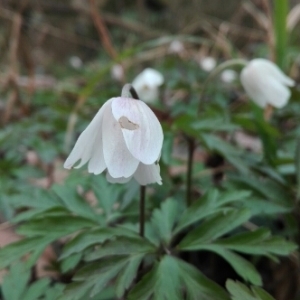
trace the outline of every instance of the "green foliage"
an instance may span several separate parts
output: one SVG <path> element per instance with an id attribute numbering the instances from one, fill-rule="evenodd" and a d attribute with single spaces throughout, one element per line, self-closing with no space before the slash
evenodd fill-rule
<path id="1" fill-rule="evenodd" d="M 239 299 L 248 300 L 274 300 L 274 298 L 261 288 L 253 286 L 252 285 L 251 290 L 246 286 L 243 284 L 239 282 L 235 282 L 232 280 L 227 280 L 226 284 L 226 288 L 227 288 L 231 295 L 231 299 L 234 300 L 241 300 Z"/>
<path id="2" fill-rule="evenodd" d="M 8 274 L 6 274 L 1 285 L 1 288 L 3 300 L 56 300 L 62 293 L 64 286 L 61 284 L 52 284 L 48 278 L 44 278 L 34 282 L 34 283 L 29 286 L 29 284 L 31 273 L 29 269 L 25 267 L 25 263 L 18 262 L 11 266 Z"/>
<path id="3" fill-rule="evenodd" d="M 157 263 L 149 273 L 142 278 L 142 279 L 129 294 L 129 299 L 145 300 L 150 299 L 151 295 L 155 299 L 183 299 L 183 293 L 186 293 L 187 299 L 196 300 L 196 299 L 219 300 L 225 300 L 229 299 L 226 293 L 216 284 L 204 276 L 194 267 L 174 257 L 165 255 L 159 263 Z"/>

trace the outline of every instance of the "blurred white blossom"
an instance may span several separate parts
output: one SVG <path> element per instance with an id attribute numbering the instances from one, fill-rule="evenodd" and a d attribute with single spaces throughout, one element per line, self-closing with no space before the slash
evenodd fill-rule
<path id="1" fill-rule="evenodd" d="M 77 56 L 71 56 L 69 60 L 70 65 L 75 69 L 80 69 L 82 67 L 83 63 L 81 59 Z"/>
<path id="2" fill-rule="evenodd" d="M 161 86 L 164 82 L 164 78 L 162 74 L 158 71 L 154 69 L 150 68 L 147 68 L 142 72 L 133 80 L 132 84 L 140 98 L 142 100 L 149 103 L 153 102 L 158 99 L 159 95 L 159 86 Z"/>
<path id="3" fill-rule="evenodd" d="M 169 46 L 168 52 L 171 53 L 179 54 L 179 53 L 183 52 L 185 48 L 184 47 L 183 43 L 178 40 L 175 40 L 171 42 Z"/>
<path id="4" fill-rule="evenodd" d="M 287 87 L 294 86 L 294 81 L 282 72 L 277 65 L 270 61 L 265 59 L 254 59 L 248 63 L 246 67 L 242 70 L 240 78 L 241 78 L 241 82 L 246 92 L 251 99 L 259 106 L 263 108 L 269 104 L 277 108 L 281 108 L 286 105 L 290 97 L 291 93 L 290 89 Z"/>
<path id="5" fill-rule="evenodd" d="M 107 181 L 114 183 L 124 183 L 129 181 L 133 176 L 139 184 L 144 185 L 155 183 L 161 184 L 160 168 L 158 162 L 162 148 L 163 138 L 163 132 L 160 122 L 150 108 L 142 101 L 122 96 L 109 99 L 100 109 L 94 118 L 84 131 L 80 135 L 72 151 L 64 164 L 64 168 L 71 169 L 80 159 L 80 163 L 74 168 L 79 168 L 88 162 L 88 170 L 90 173 L 99 174 L 107 169 Z"/>
<path id="6" fill-rule="evenodd" d="M 124 71 L 123 66 L 119 64 L 116 64 L 112 66 L 111 70 L 111 74 L 112 78 L 116 80 L 117 81 L 123 81 L 124 77 Z"/>
<path id="7" fill-rule="evenodd" d="M 222 81 L 226 83 L 230 83 L 236 80 L 238 76 L 237 77 L 237 73 L 234 70 L 228 69 L 222 72 L 220 76 Z"/>
<path id="8" fill-rule="evenodd" d="M 213 70 L 216 66 L 217 62 L 216 62 L 215 58 L 211 57 L 207 56 L 209 57 L 205 57 L 200 60 L 200 66 L 204 71 L 209 72 Z"/>

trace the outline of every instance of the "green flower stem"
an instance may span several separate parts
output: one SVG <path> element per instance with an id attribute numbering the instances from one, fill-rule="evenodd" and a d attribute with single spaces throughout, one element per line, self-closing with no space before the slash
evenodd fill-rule
<path id="1" fill-rule="evenodd" d="M 274 3 L 274 22 L 275 34 L 276 56 L 276 62 L 280 68 L 284 69 L 285 65 L 285 60 L 287 44 L 287 16 L 289 7 L 288 0 L 275 0 Z"/>
<path id="2" fill-rule="evenodd" d="M 237 66 L 241 66 L 243 67 L 247 65 L 248 61 L 247 61 L 243 59 L 233 59 L 224 62 L 217 66 L 209 75 L 203 85 L 203 87 L 202 91 L 200 95 L 199 103 L 197 113 L 198 111 L 198 116 L 200 115 L 203 103 L 203 99 L 208 86 L 222 71 L 228 68 L 236 67 Z"/>
<path id="3" fill-rule="evenodd" d="M 199 117 L 200 116 L 202 108 L 204 95 L 209 84 L 224 70 L 231 67 L 238 66 L 243 66 L 247 65 L 247 61 L 243 59 L 234 59 L 227 61 L 217 66 L 210 74 L 206 80 L 203 86 L 202 92 L 200 96 L 198 108 L 197 112 Z M 187 165 L 186 188 L 186 202 L 187 206 L 190 206 L 192 202 L 192 179 L 193 163 L 193 159 L 195 148 L 195 142 L 194 138 L 188 137 L 187 136 L 188 148 L 188 158 Z"/>
<path id="4" fill-rule="evenodd" d="M 145 200 L 146 190 L 146 186 L 141 186 L 140 189 L 140 207 L 139 222 L 140 224 L 139 233 L 141 237 L 144 237 L 144 233 L 145 215 Z"/>

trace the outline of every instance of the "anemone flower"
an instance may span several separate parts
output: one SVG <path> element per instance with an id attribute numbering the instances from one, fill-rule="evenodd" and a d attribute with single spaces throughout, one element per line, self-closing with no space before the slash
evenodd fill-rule
<path id="1" fill-rule="evenodd" d="M 89 172 L 97 175 L 107 170 L 107 181 L 114 183 L 124 183 L 129 181 L 133 176 L 140 185 L 145 185 L 153 183 L 161 184 L 160 168 L 158 162 L 162 148 L 163 138 L 163 133 L 161 125 L 157 118 L 150 108 L 142 101 L 127 97 L 121 96 L 122 97 L 111 98 L 102 106 L 86 129 L 82 132 L 69 156 L 64 164 L 65 168 L 70 169 L 79 161 L 75 168 L 79 168 L 88 163 L 87 167 Z"/>
<path id="2" fill-rule="evenodd" d="M 208 57 L 203 57 L 200 61 L 200 66 L 203 70 L 207 72 L 211 72 L 216 66 L 217 62 L 215 58 L 214 57 L 206 56 Z"/>
<path id="3" fill-rule="evenodd" d="M 240 76 L 241 82 L 246 92 L 251 99 L 259 106 L 263 108 L 269 105 L 278 108 L 284 107 L 287 103 L 290 97 L 291 93 L 289 87 L 294 86 L 294 81 L 283 73 L 274 63 L 268 60 L 264 59 L 254 59 L 250 61 L 242 71 Z"/>
<path id="4" fill-rule="evenodd" d="M 147 68 L 142 72 L 133 80 L 132 85 L 134 87 L 140 98 L 142 100 L 145 102 L 149 103 L 153 102 L 157 100 L 159 95 L 159 86 L 161 86 L 164 82 L 164 78 L 162 74 L 156 70 L 151 68 Z"/>

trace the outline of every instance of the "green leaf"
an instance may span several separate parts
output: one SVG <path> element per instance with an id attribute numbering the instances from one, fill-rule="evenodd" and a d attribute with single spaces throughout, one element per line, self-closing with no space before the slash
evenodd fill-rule
<path id="1" fill-rule="evenodd" d="M 135 278 L 136 278 L 138 271 L 138 269 L 144 257 L 144 254 L 134 254 L 129 257 L 129 260 L 125 267 L 121 271 L 118 276 L 116 282 L 116 293 L 117 297 L 121 298 L 121 297 L 130 286 Z"/>
<path id="2" fill-rule="evenodd" d="M 64 297 L 60 298 L 63 300 L 75 300 L 88 299 L 93 297 L 99 293 L 107 286 L 109 282 L 119 274 L 121 270 L 125 267 L 127 262 L 127 258 L 123 256 L 119 257 L 114 257 L 89 264 L 85 266 L 77 272 L 73 280 L 76 282 L 68 285 L 64 293 Z"/>
<path id="3" fill-rule="evenodd" d="M 264 290 L 262 288 L 254 286 L 252 286 L 252 290 L 254 294 L 258 299 L 263 300 L 276 300 L 273 297 Z"/>
<path id="4" fill-rule="evenodd" d="M 211 189 L 202 197 L 198 200 L 194 202 L 191 206 L 186 209 L 180 218 L 177 225 L 175 229 L 175 233 L 177 233 L 188 226 L 203 219 L 203 218 L 207 217 L 213 213 L 217 212 L 219 208 L 227 204 L 238 201 L 241 201 L 249 197 L 251 193 L 248 191 L 229 191 L 221 193 L 215 189 Z"/>
<path id="5" fill-rule="evenodd" d="M 38 300 L 42 299 L 47 300 L 56 300 L 61 293 L 64 285 L 59 284 L 51 285 L 50 279 L 46 278 L 41 279 L 36 281 L 29 286 L 29 282 L 31 277 L 31 269 L 26 267 L 26 263 L 21 262 L 17 262 L 13 265 L 12 265 L 9 271 L 5 276 L 1 285 L 3 300 Z"/>
<path id="6" fill-rule="evenodd" d="M 195 300 L 201 299 L 210 300 L 229 300 L 227 293 L 217 284 L 213 281 L 204 276 L 200 271 L 193 266 L 179 259 L 172 258 L 176 260 L 179 266 L 181 279 L 184 284 L 186 292 L 188 296 L 188 299 Z"/>
<path id="7" fill-rule="evenodd" d="M 247 300 L 257 300 L 252 294 L 248 287 L 247 287 L 239 282 L 235 282 L 232 280 L 228 279 L 226 282 L 226 287 L 229 292 L 230 292 L 232 300 L 242 300 L 240 299 Z"/>
<path id="8" fill-rule="evenodd" d="M 248 209 L 239 210 L 235 209 L 228 209 L 227 211 L 216 214 L 208 220 L 204 222 L 198 227 L 191 231 L 180 243 L 177 247 L 181 250 L 196 250 L 201 249 L 201 245 L 202 246 L 208 242 L 210 242 L 227 233 L 241 225 L 247 221 L 251 217 L 250 213 Z"/>
<path id="9" fill-rule="evenodd" d="M 90 253 L 86 255 L 86 260 L 89 261 L 96 260 L 104 257 L 113 256 L 133 255 L 138 254 L 148 254 L 155 253 L 156 247 L 145 239 L 139 237 L 133 238 L 126 237 L 122 237 L 113 241 L 109 241 L 98 249 L 97 249 Z"/>
<path id="10" fill-rule="evenodd" d="M 214 244 L 220 245 L 228 249 L 252 255 L 267 255 L 272 254 L 283 255 L 287 255 L 298 248 L 296 244 L 287 241 L 283 238 L 279 237 L 271 237 L 269 230 L 263 229 L 259 229 L 251 232 L 241 233 L 236 235 L 228 238 L 216 241 Z"/>
<path id="11" fill-rule="evenodd" d="M 97 176 L 95 182 L 92 186 L 98 201 L 100 207 L 103 209 L 107 219 L 109 221 L 115 212 L 113 208 L 115 203 L 119 200 L 121 194 L 124 189 L 123 186 L 118 186 L 109 184 L 105 178 L 106 177 L 101 177 Z"/>
<path id="12" fill-rule="evenodd" d="M 25 265 L 19 262 L 15 263 L 10 269 L 9 273 L 5 276 L 1 288 L 2 286 L 2 292 L 5 300 L 21 300 L 24 293 L 31 274 L 29 270 L 27 269 L 26 271 Z"/>
<path id="13" fill-rule="evenodd" d="M 153 294 L 156 281 L 156 276 L 158 267 L 157 263 L 147 274 L 143 276 L 143 277 L 134 287 L 130 292 L 128 296 L 128 300 L 148 300 L 151 296 Z"/>
<path id="14" fill-rule="evenodd" d="M 168 245 L 172 238 L 172 234 L 174 226 L 178 218 L 179 214 L 179 206 L 177 201 L 176 203 L 176 200 L 170 198 L 163 202 L 160 209 L 158 209 L 154 210 L 151 221 L 152 225 L 156 230 L 157 234 L 164 243 Z"/>
<path id="15" fill-rule="evenodd" d="M 277 147 L 276 142 L 276 129 L 271 126 L 269 122 L 267 122 L 264 118 L 264 111 L 254 103 L 249 103 L 252 107 L 252 109 L 254 117 L 254 123 L 256 127 L 258 133 L 263 144 L 264 156 L 264 157 L 271 165 L 275 165 Z"/>
<path id="16" fill-rule="evenodd" d="M 165 300 L 173 299 L 178 300 L 183 299 L 185 293 L 191 300 L 205 299 L 208 300 L 229 300 L 227 293 L 222 288 L 212 281 L 207 278 L 194 267 L 191 265 L 181 260 L 166 254 L 159 263 L 155 264 L 151 271 L 147 273 L 137 285 L 130 291 L 128 299 L 131 300 L 145 300 L 150 299 Z"/>
<path id="17" fill-rule="evenodd" d="M 24 300 L 36 300 L 40 299 L 41 296 L 43 296 L 46 290 L 51 289 L 49 286 L 50 285 L 50 281 L 48 278 L 44 278 L 42 279 L 37 281 L 30 285 L 27 291 L 23 294 L 21 299 Z"/>
<path id="18" fill-rule="evenodd" d="M 225 249 L 225 248 L 215 245 L 209 245 L 205 247 L 203 247 L 203 250 L 206 250 L 214 252 L 225 259 L 232 267 L 244 280 L 248 281 L 253 284 L 258 285 L 262 285 L 262 280 L 260 275 L 253 265 L 247 260 L 236 254 L 235 253 Z"/>
<path id="19" fill-rule="evenodd" d="M 63 284 L 59 284 L 57 283 L 50 289 L 48 288 L 45 295 L 45 299 L 43 300 L 56 300 L 63 294 L 63 290 L 65 286 Z"/>
<path id="20" fill-rule="evenodd" d="M 74 238 L 65 245 L 62 253 L 60 257 L 60 259 L 66 258 L 67 257 L 75 253 L 79 253 L 86 249 L 88 247 L 96 244 L 100 244 L 104 242 L 109 239 L 112 239 L 114 236 L 114 230 L 110 228 L 95 228 L 97 229 L 86 230 L 80 233 Z"/>
<path id="21" fill-rule="evenodd" d="M 33 237 L 36 236 L 44 236 L 45 234 L 49 234 L 49 228 L 52 236 L 56 236 L 57 238 L 62 237 L 83 229 L 86 228 L 95 226 L 97 223 L 89 219 L 81 217 L 68 215 L 52 217 L 47 217 L 36 219 L 34 219 L 27 223 L 19 227 L 18 232 L 22 235 Z"/>
<path id="22" fill-rule="evenodd" d="M 65 273 L 69 271 L 74 269 L 78 264 L 82 258 L 82 253 L 75 253 L 77 254 L 72 254 L 70 255 L 62 261 L 61 265 L 61 269 L 62 273 Z"/>
<path id="23" fill-rule="evenodd" d="M 68 209 L 70 211 L 74 213 L 79 216 L 92 220 L 98 223 L 99 223 L 100 218 L 96 214 L 95 212 L 85 199 L 81 198 L 77 193 L 76 191 L 70 189 L 68 186 L 55 185 L 52 187 L 52 191 L 57 195 L 60 200 Z"/>
<path id="24" fill-rule="evenodd" d="M 290 212 L 294 209 L 291 205 L 285 204 L 285 205 L 266 200 L 256 197 L 251 197 L 251 201 L 245 201 L 243 205 L 249 209 L 250 209 L 253 216 L 266 214 L 271 215 L 281 214 Z"/>
<path id="25" fill-rule="evenodd" d="M 258 285 L 262 285 L 262 280 L 260 275 L 253 265 L 247 260 L 236 254 L 224 248 L 220 247 L 214 247 L 210 248 L 210 250 L 216 253 L 225 259 L 232 267 L 244 280 L 248 281 L 253 284 Z"/>
<path id="26" fill-rule="evenodd" d="M 228 175 L 228 179 L 233 182 L 237 183 L 237 188 L 250 189 L 254 192 L 252 193 L 264 197 L 269 200 L 278 204 L 288 207 L 293 207 L 293 199 L 288 191 L 276 182 L 268 178 L 262 180 L 256 177 L 244 176 Z"/>
<path id="27" fill-rule="evenodd" d="M 240 299 L 247 300 L 275 300 L 274 298 L 261 288 L 253 286 L 251 291 L 248 287 L 241 283 L 237 281 L 236 282 L 230 279 L 229 278 L 226 282 L 226 287 L 229 292 L 230 292 L 232 300 L 242 300 Z"/>
<path id="28" fill-rule="evenodd" d="M 35 257 L 29 261 L 33 264 L 38 257 L 42 249 L 46 248 L 46 247 L 57 238 L 50 235 L 47 236 L 30 238 L 24 239 L 8 245 L 0 250 L 0 270 L 8 266 L 26 254 L 31 253 L 31 257 Z"/>
<path id="29" fill-rule="evenodd" d="M 166 255 L 160 262 L 157 270 L 155 287 L 154 288 L 154 299 L 159 300 L 164 300 L 162 299 L 169 300 L 167 299 L 179 300 L 183 298 L 180 295 L 181 291 L 180 289 L 181 281 L 180 270 L 178 262 L 176 259 L 170 256 Z"/>
<path id="30" fill-rule="evenodd" d="M 199 221 L 214 212 L 216 205 L 218 195 L 218 191 L 213 189 L 208 191 L 202 198 L 197 201 L 194 202 L 191 206 L 186 209 L 180 218 L 177 225 L 175 229 L 175 234 L 192 224 Z"/>

